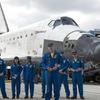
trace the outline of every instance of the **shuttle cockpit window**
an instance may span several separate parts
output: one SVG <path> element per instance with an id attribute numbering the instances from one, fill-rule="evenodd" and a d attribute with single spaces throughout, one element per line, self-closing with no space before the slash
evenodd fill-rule
<path id="1" fill-rule="evenodd" d="M 55 22 L 53 26 L 53 28 L 54 28 L 62 24 L 61 20 L 57 19 L 59 20 L 55 20 Z"/>
<path id="2" fill-rule="evenodd" d="M 55 22 L 55 20 L 51 20 L 48 24 L 49 27 L 53 27 L 53 26 Z"/>
<path id="3" fill-rule="evenodd" d="M 65 25 L 71 25 L 78 26 L 78 25 L 73 19 L 66 17 L 61 17 L 62 24 Z"/>
<path id="4" fill-rule="evenodd" d="M 59 19 L 55 20 L 52 20 L 48 25 L 48 26 L 53 28 L 53 29 L 58 26 L 62 24 L 61 20 Z"/>
<path id="5" fill-rule="evenodd" d="M 72 19 L 68 17 L 61 17 L 60 19 L 49 21 L 51 22 L 47 25 L 50 27 L 54 29 L 56 27 L 60 25 L 69 25 L 78 26 L 78 24 Z"/>

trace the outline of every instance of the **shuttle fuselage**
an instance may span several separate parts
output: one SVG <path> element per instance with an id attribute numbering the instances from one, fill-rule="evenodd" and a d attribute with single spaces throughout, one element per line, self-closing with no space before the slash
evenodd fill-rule
<path id="1" fill-rule="evenodd" d="M 100 58 L 100 39 L 92 35 L 91 33 L 80 30 L 80 29 L 77 23 L 72 19 L 68 17 L 58 17 L 60 18 L 51 19 L 40 22 L 29 26 L 14 32 L 8 32 L 1 35 L 0 36 L 0 43 L 1 57 L 8 60 L 11 59 L 12 59 L 16 56 L 18 56 L 23 59 L 28 56 L 32 56 L 34 59 L 37 58 L 41 58 L 43 54 L 47 49 L 47 47 L 48 43 L 52 43 L 55 45 L 55 49 L 59 50 L 59 51 L 63 49 L 65 50 L 67 56 L 71 56 L 70 52 L 74 49 L 77 49 L 79 55 L 89 60 L 92 60 L 99 63 L 100 61 L 99 56 Z"/>

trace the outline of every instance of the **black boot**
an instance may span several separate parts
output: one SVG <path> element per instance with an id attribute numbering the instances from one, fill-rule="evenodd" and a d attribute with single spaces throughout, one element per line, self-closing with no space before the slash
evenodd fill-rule
<path id="1" fill-rule="evenodd" d="M 76 96 L 72 96 L 71 99 L 77 99 L 77 97 Z"/>
<path id="2" fill-rule="evenodd" d="M 24 99 L 28 99 L 28 96 L 25 96 Z"/>
<path id="3" fill-rule="evenodd" d="M 41 98 L 45 98 L 45 96 L 43 94 Z"/>
<path id="4" fill-rule="evenodd" d="M 66 96 L 66 99 L 70 99 L 70 96 Z"/>
<path id="5" fill-rule="evenodd" d="M 13 96 L 12 99 L 15 99 L 15 96 Z"/>
<path id="6" fill-rule="evenodd" d="M 82 95 L 80 98 L 81 99 L 85 99 Z"/>
<path id="7" fill-rule="evenodd" d="M 7 97 L 3 97 L 3 99 L 9 99 L 9 97 L 5 96 Z"/>
<path id="8" fill-rule="evenodd" d="M 19 96 L 18 96 L 15 98 L 19 99 Z"/>
<path id="9" fill-rule="evenodd" d="M 34 96 L 30 96 L 30 99 L 34 98 L 32 97 Z"/>

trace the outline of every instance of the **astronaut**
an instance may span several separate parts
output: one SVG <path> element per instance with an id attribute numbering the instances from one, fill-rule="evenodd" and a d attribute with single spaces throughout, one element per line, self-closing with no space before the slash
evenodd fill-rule
<path id="1" fill-rule="evenodd" d="M 15 99 L 15 95 L 16 96 L 18 96 L 16 98 L 19 99 L 20 93 L 20 89 L 21 85 L 20 87 L 21 81 L 21 75 L 22 69 L 22 65 L 20 64 L 19 57 L 15 57 L 12 65 L 11 66 L 11 71 L 10 69 L 11 77 L 11 81 L 12 95 L 12 99 Z M 16 95 L 15 93 L 16 90 Z"/>
<path id="2" fill-rule="evenodd" d="M 4 99 L 8 99 L 6 92 L 5 85 L 5 79 L 6 69 L 6 65 L 3 59 L 0 58 L 0 87 L 2 95 Z M 1 53 L 0 51 L 0 55 L 1 57 Z"/>
<path id="3" fill-rule="evenodd" d="M 63 84 L 65 89 L 66 97 L 68 100 L 70 97 L 70 92 L 68 84 L 68 71 L 69 63 L 69 59 L 68 59 L 64 56 L 64 52 L 62 50 L 61 55 L 61 65 L 59 69 L 59 74 L 60 72 L 59 77 L 59 83 L 60 81 L 59 86 L 60 90 L 61 88 L 62 83 Z"/>
<path id="4" fill-rule="evenodd" d="M 34 92 L 34 84 L 35 70 L 35 66 L 33 62 L 32 61 L 30 56 L 28 56 L 27 59 L 27 63 L 24 65 L 23 70 L 23 76 L 25 88 L 25 99 L 29 98 L 28 97 L 28 91 L 30 87 L 30 98 L 33 98 Z"/>
<path id="5" fill-rule="evenodd" d="M 45 96 L 45 100 L 50 100 L 51 87 L 51 83 L 53 85 L 54 89 L 54 96 L 55 100 L 59 100 L 59 72 L 58 72 L 60 61 L 60 57 L 61 59 L 60 53 L 58 53 L 58 52 L 54 50 L 54 46 L 51 42 L 49 45 L 48 43 L 48 52 L 43 55 L 42 60 L 45 71 L 46 69 L 45 74 L 46 88 Z"/>
<path id="6" fill-rule="evenodd" d="M 83 74 L 84 64 L 82 60 L 78 58 L 77 51 L 75 50 L 72 52 L 73 58 L 70 63 L 71 68 L 72 72 L 72 76 L 73 90 L 73 97 L 72 95 L 71 99 L 76 99 L 77 97 L 77 84 L 78 86 L 79 92 L 81 100 L 82 99 L 84 99 L 83 94 L 83 76 L 82 72 Z"/>

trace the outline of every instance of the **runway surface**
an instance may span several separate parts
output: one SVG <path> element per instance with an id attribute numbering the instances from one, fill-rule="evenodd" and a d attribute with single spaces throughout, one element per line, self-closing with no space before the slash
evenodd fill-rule
<path id="1" fill-rule="evenodd" d="M 84 94 L 85 100 L 100 100 L 100 85 L 84 85 Z M 35 84 L 34 96 L 33 100 L 43 100 L 45 99 L 41 99 L 41 84 Z M 9 98 L 13 97 L 11 95 L 11 84 L 10 83 L 6 83 L 6 88 L 7 94 L 9 97 Z M 63 86 L 62 87 L 60 94 L 61 95 L 60 100 L 66 100 L 65 96 L 65 92 Z M 24 86 L 22 82 L 21 88 L 21 92 L 20 99 L 18 100 L 24 100 Z M 72 86 L 70 83 L 69 88 L 70 86 L 71 95 L 72 97 Z M 3 100 L 1 94 L 0 92 L 0 100 Z M 76 100 L 80 100 L 80 99 L 78 94 L 78 99 Z M 54 100 L 54 98 L 51 99 Z M 27 99 L 30 100 L 32 99 Z"/>

